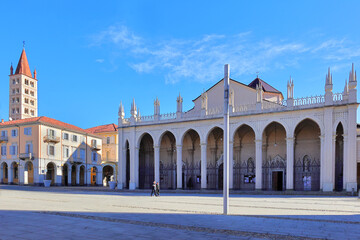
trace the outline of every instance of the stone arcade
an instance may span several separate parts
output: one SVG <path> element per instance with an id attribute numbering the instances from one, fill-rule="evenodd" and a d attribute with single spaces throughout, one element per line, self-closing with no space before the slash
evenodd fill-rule
<path id="1" fill-rule="evenodd" d="M 342 93 L 333 93 L 333 79 L 329 68 L 325 83 L 325 94 L 311 97 L 294 98 L 294 83 L 291 78 L 287 84 L 287 99 L 277 90 L 258 77 L 248 85 L 230 79 L 230 188 L 241 190 L 268 190 L 357 191 L 359 182 L 359 157 L 356 152 L 359 145 L 357 138 L 357 83 L 356 74 L 353 65 Z M 119 145 L 118 188 L 150 188 L 152 181 L 159 181 L 162 189 L 222 189 L 223 176 L 223 79 L 193 100 L 194 108 L 183 112 L 182 105 L 183 100 L 180 94 L 177 98 L 177 113 L 160 114 L 160 101 L 156 98 L 154 102 L 154 116 L 141 116 L 133 99 L 130 118 L 125 118 L 124 107 L 120 103 L 118 126 Z"/>

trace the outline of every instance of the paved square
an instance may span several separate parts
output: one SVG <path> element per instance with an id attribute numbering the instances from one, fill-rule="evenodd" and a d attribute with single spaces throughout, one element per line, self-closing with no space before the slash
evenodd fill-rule
<path id="1" fill-rule="evenodd" d="M 150 192 L 102 192 L 86 190 L 86 188 L 63 188 L 59 187 L 47 189 L 38 187 L 8 186 L 2 185 L 0 192 L 0 239 L 122 239 L 272 239 L 360 239 L 360 200 L 355 197 L 292 196 L 264 196 L 232 195 L 230 199 L 230 206 L 231 216 L 222 216 L 222 200 L 221 195 L 213 194 L 163 194 L 159 197 L 150 197 Z"/>

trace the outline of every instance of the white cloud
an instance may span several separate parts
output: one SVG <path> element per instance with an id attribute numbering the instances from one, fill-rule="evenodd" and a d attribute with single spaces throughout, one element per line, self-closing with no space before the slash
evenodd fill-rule
<path id="1" fill-rule="evenodd" d="M 154 43 L 147 39 L 147 41 L 128 30 L 127 27 L 120 25 L 115 25 L 100 33 L 95 37 L 93 44 L 98 45 L 110 43 L 121 48 L 123 53 L 129 56 L 128 64 L 136 71 L 140 73 L 148 73 L 156 71 L 163 71 L 166 83 L 174 83 L 186 79 L 192 81 L 197 81 L 201 82 L 214 81 L 217 75 L 220 79 L 224 63 L 229 63 L 233 74 L 240 76 L 246 74 L 254 74 L 259 71 L 265 72 L 271 69 L 283 69 L 289 66 L 294 66 L 302 59 L 317 59 L 339 61 L 360 56 L 360 48 L 354 44 L 350 44 L 344 39 L 329 39 L 316 44 L 312 42 L 308 44 L 293 40 L 254 39 L 251 32 L 240 33 L 233 35 L 222 35 L 212 34 L 206 35 L 198 39 L 172 39 Z"/>
<path id="2" fill-rule="evenodd" d="M 103 63 L 104 61 L 104 59 L 96 59 L 95 62 L 99 63 Z"/>

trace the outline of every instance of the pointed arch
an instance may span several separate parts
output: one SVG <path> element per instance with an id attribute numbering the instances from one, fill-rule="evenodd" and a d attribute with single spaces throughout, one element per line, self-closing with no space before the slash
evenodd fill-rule
<path id="1" fill-rule="evenodd" d="M 189 189 L 187 190 L 197 189 L 201 189 L 200 177 L 201 179 L 201 147 L 200 145 L 201 141 L 201 137 L 198 131 L 192 128 L 188 129 L 184 133 L 181 138 L 182 152 L 182 185 L 183 189 Z"/>
<path id="2" fill-rule="evenodd" d="M 251 190 L 255 190 L 255 184 L 254 180 L 255 176 L 255 140 L 255 133 L 254 129 L 250 126 L 246 124 L 241 124 L 234 133 L 233 138 L 233 189 Z"/>
<path id="3" fill-rule="evenodd" d="M 294 130 L 294 190 L 307 191 L 305 190 L 320 191 L 320 156 L 321 142 L 320 144 L 321 129 L 318 123 L 310 118 L 305 118 L 297 124 Z"/>
<path id="4" fill-rule="evenodd" d="M 138 168 L 139 174 L 139 188 L 142 189 L 150 189 L 151 185 L 155 178 L 154 177 L 154 139 L 150 133 L 143 133 L 140 139 L 139 146 L 139 170 Z"/>
<path id="5" fill-rule="evenodd" d="M 176 152 L 176 140 L 175 136 L 172 132 L 168 131 L 166 131 L 160 136 L 159 140 L 160 162 L 160 185 L 161 185 L 163 189 L 176 189 L 176 179 L 177 175 L 176 168 L 177 164 L 176 157 L 177 159 Z"/>

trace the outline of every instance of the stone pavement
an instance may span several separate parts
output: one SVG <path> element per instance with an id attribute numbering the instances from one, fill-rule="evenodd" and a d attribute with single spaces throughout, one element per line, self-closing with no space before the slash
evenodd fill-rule
<path id="1" fill-rule="evenodd" d="M 222 199 L 220 194 L 180 194 L 166 193 L 158 197 L 149 197 L 150 192 L 105 192 L 89 191 L 85 189 L 50 188 L 0 185 L 0 239 L 97 239 L 101 238 L 124 239 L 250 239 L 360 239 L 360 201 L 357 197 L 341 196 L 288 196 L 240 195 L 230 196 L 230 216 L 221 215 L 222 209 Z"/>

